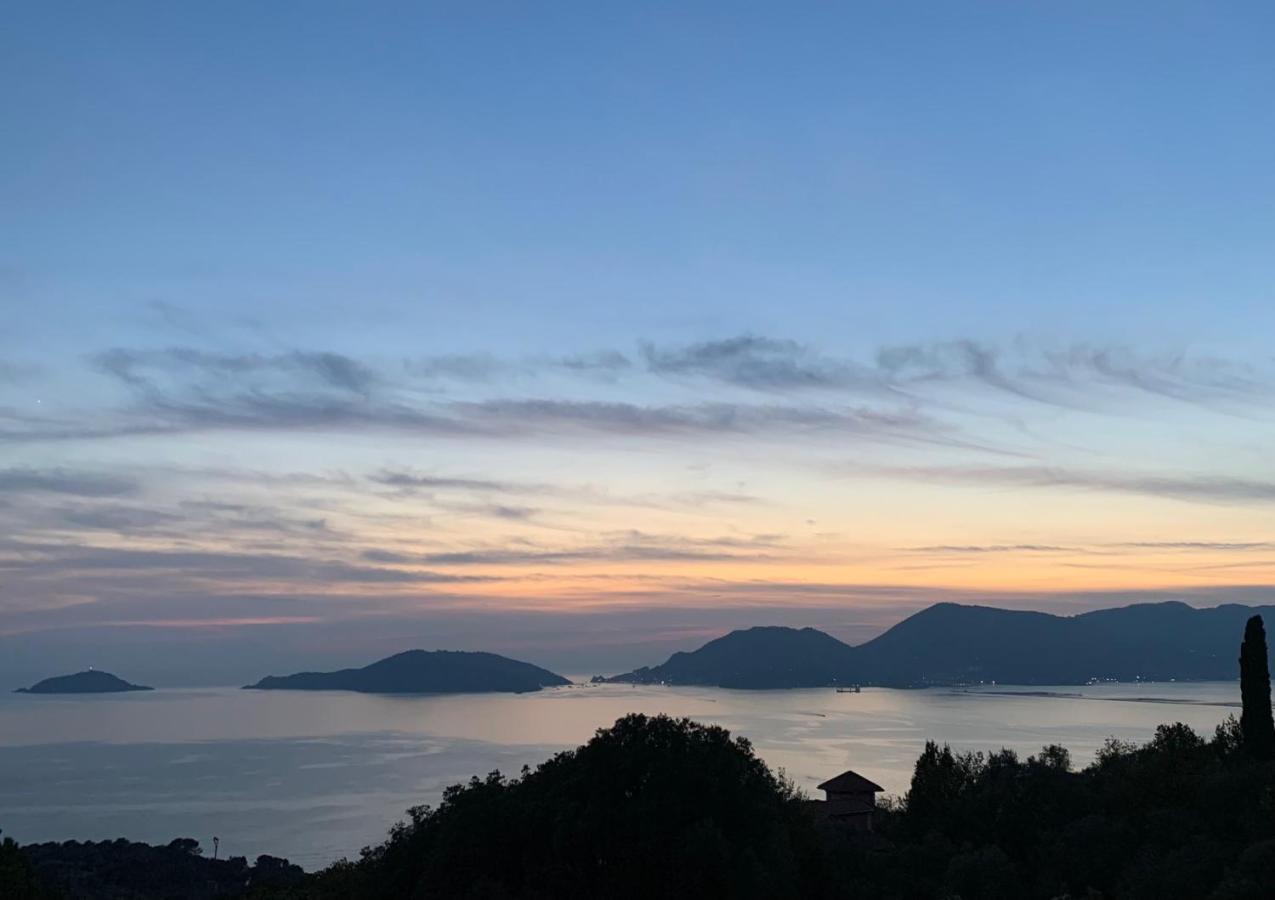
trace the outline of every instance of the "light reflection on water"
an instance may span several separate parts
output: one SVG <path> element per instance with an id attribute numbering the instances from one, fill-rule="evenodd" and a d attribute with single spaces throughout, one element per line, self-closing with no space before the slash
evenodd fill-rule
<path id="1" fill-rule="evenodd" d="M 377 840 L 408 805 L 435 802 L 445 785 L 496 769 L 511 773 L 588 739 L 594 730 L 629 712 L 666 713 L 721 725 L 751 740 L 761 756 L 807 789 L 850 766 L 896 793 L 905 792 L 913 763 L 927 737 L 976 751 L 1010 747 L 1026 755 L 1049 743 L 1063 743 L 1083 765 L 1108 736 L 1145 742 L 1160 722 L 1184 721 L 1207 735 L 1239 702 L 1237 682 L 1012 688 L 1004 686 L 959 691 L 866 689 L 858 694 L 819 690 L 745 692 L 719 689 L 580 685 L 523 695 L 377 696 L 338 692 L 262 692 L 227 689 L 172 690 L 88 697 L 0 695 L 0 829 L 21 841 L 127 837 L 154 842 L 191 835 L 208 847 L 217 833 L 224 855 L 283 854 L 311 869 Z"/>

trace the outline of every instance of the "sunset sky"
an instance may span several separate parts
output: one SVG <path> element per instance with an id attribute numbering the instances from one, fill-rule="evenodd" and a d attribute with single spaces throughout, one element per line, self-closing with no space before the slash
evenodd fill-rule
<path id="1" fill-rule="evenodd" d="M 1265 3 L 946 3 L 694 4 L 503 3 L 337 4 L 45 3 L 10 6 L 0 36 L 0 686 L 93 665 L 153 683 L 246 683 L 270 672 L 362 663 L 409 647 L 491 649 L 572 674 L 623 671 L 744 624 L 810 624 L 857 643 L 931 602 L 953 600 L 1062 612 L 1172 597 L 1199 604 L 1275 599 L 1275 103 L 1274 8 Z"/>

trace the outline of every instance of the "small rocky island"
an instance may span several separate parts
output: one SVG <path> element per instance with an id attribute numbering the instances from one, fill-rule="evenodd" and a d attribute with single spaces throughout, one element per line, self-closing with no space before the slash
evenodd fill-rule
<path id="1" fill-rule="evenodd" d="M 47 678 L 27 688 L 19 688 L 16 693 L 43 694 L 78 694 L 150 691 L 152 687 L 133 684 L 107 672 L 91 669 L 78 673 Z"/>
<path id="2" fill-rule="evenodd" d="M 346 669 L 333 672 L 307 672 L 284 676 L 269 676 L 244 688 L 260 690 L 343 690 L 367 693 L 402 694 L 449 693 L 530 692 L 543 688 L 571 684 L 568 679 L 531 664 L 484 652 L 409 650 L 357 669 Z"/>

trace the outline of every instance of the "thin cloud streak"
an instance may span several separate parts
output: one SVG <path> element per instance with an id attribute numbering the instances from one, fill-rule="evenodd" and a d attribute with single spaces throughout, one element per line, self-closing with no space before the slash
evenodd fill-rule
<path id="1" fill-rule="evenodd" d="M 140 486 L 135 480 L 114 475 L 69 470 L 64 468 L 43 469 L 25 468 L 0 469 L 0 494 L 40 493 L 70 495 L 82 497 L 117 497 L 136 493 Z"/>
<path id="2" fill-rule="evenodd" d="M 381 379 L 371 367 L 343 354 L 325 351 L 298 351 L 269 355 L 250 353 L 214 353 L 186 347 L 176 347 L 163 350 L 142 351 L 117 348 L 105 351 L 92 358 L 92 363 L 100 370 L 135 388 L 151 391 L 160 391 L 159 378 L 192 378 L 196 380 L 235 378 L 260 379 L 264 377 L 281 376 L 288 380 L 311 382 L 365 396 Z"/>
<path id="3" fill-rule="evenodd" d="M 835 471 L 844 476 L 881 476 L 907 481 L 938 482 L 964 485 L 1011 488 L 1015 487 L 1123 493 L 1187 501 L 1246 504 L 1264 504 L 1275 500 L 1275 481 L 1237 477 L 1194 474 L 1162 475 L 1131 472 L 1102 472 L 1043 466 L 893 466 L 854 464 L 835 467 Z"/>
<path id="4" fill-rule="evenodd" d="M 25 576 L 55 577 L 67 575 L 105 577 L 113 573 L 163 574 L 180 580 L 213 579 L 233 582 L 276 581 L 311 586 L 333 583 L 364 583 L 441 584 L 492 581 L 489 577 L 357 565 L 340 561 L 277 554 L 173 549 L 134 549 L 115 547 L 10 542 L 0 547 L 0 568 Z"/>
<path id="5" fill-rule="evenodd" d="M 71 418 L 25 413 L 0 430 L 0 441 L 21 442 L 156 436 L 215 430 L 383 430 L 456 438 L 542 437 L 563 428 L 604 435 L 682 437 L 717 434 L 784 435 L 805 430 L 847 433 L 871 440 L 995 450 L 924 410 L 962 416 L 973 399 L 958 400 L 950 389 L 984 388 L 1030 404 L 1114 412 L 1115 391 L 1167 398 L 1231 412 L 1275 401 L 1275 373 L 1269 365 L 1176 353 L 1149 355 L 1122 348 L 1078 344 L 1052 350 L 1021 341 L 1007 349 L 972 340 L 884 347 L 868 360 L 826 355 L 791 339 L 748 334 L 682 345 L 639 344 L 638 365 L 618 349 L 511 362 L 484 353 L 431 357 L 396 365 L 377 364 L 332 351 L 215 352 L 189 347 L 142 350 L 115 347 L 91 357 L 92 368 L 129 393 L 133 403 L 121 409 L 100 408 Z M 469 399 L 441 396 L 430 384 L 438 379 L 486 386 L 548 372 L 567 376 L 672 380 L 701 394 L 684 402 L 655 404 L 612 399 L 551 396 Z M 813 390 L 840 401 L 827 406 L 792 402 L 756 404 L 703 399 L 704 382 L 793 398 Z"/>
<path id="6" fill-rule="evenodd" d="M 784 548 L 783 542 L 778 536 L 758 535 L 747 538 L 722 537 L 710 538 L 647 534 L 639 531 L 627 531 L 610 535 L 603 543 L 571 547 L 512 546 L 480 548 L 417 554 L 379 549 L 364 550 L 363 558 L 372 562 L 457 567 L 491 567 L 541 565 L 560 565 L 569 563 L 653 561 L 708 561 L 759 562 L 774 559 L 773 552 Z"/>
<path id="7" fill-rule="evenodd" d="M 1172 552 L 1185 551 L 1220 552 L 1246 552 L 1270 550 L 1275 549 L 1275 541 L 1220 542 L 1216 541 L 1147 541 L 1145 542 L 1124 542 L 1112 545 L 1123 548 Z"/>
<path id="8" fill-rule="evenodd" d="M 461 490 L 477 492 L 508 493 L 533 493 L 543 490 L 553 490 L 549 485 L 530 485 L 483 479 L 433 475 L 405 470 L 383 469 L 366 476 L 371 482 L 410 493 L 420 490 Z"/>
<path id="9" fill-rule="evenodd" d="M 507 399 L 460 401 L 418 407 L 402 403 L 366 401 L 330 396 L 288 396 L 258 394 L 219 397 L 144 397 L 116 421 L 98 426 L 40 421 L 0 432 L 0 441 L 11 443 L 173 435 L 214 431 L 381 431 L 446 438 L 487 439 L 552 438 L 568 431 L 576 434 L 638 438 L 702 438 L 722 436 L 790 437 L 803 432 L 853 436 L 868 442 L 941 446 L 1002 452 L 962 437 L 958 428 L 908 409 L 885 410 L 866 407 L 809 407 L 715 403 L 649 405 L 621 402 Z"/>
<path id="10" fill-rule="evenodd" d="M 794 340 L 747 335 L 674 347 L 660 347 L 648 342 L 641 344 L 642 357 L 649 372 L 670 377 L 691 376 L 711 379 L 763 391 L 784 391 L 808 389 L 876 389 L 883 386 L 878 374 L 855 363 L 829 359 Z"/>
<path id="11" fill-rule="evenodd" d="M 902 548 L 904 552 L 915 553 L 965 554 L 1026 553 L 1054 553 L 1075 552 L 1073 548 L 1051 545 L 1029 544 L 1009 544 L 1005 545 L 937 545 Z"/>

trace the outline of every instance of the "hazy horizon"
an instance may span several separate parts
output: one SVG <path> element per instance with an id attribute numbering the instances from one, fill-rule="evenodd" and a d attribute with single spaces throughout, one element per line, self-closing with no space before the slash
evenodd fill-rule
<path id="1" fill-rule="evenodd" d="M 267 641 L 236 645 L 236 654 L 226 657 L 224 636 L 215 632 L 199 642 L 147 635 L 104 648 L 66 639 L 66 634 L 46 645 L 38 641 L 9 642 L 13 651 L 0 665 L 0 679 L 24 686 L 50 675 L 97 668 L 157 687 L 241 686 L 264 676 L 359 667 L 407 649 L 490 651 L 536 664 L 582 683 L 595 675 L 611 675 L 664 662 L 673 652 L 693 650 L 735 629 L 774 625 L 818 629 L 854 646 L 868 642 L 919 610 L 890 611 L 891 619 L 883 625 L 854 619 L 855 613 L 820 609 L 790 611 L 781 619 L 735 622 L 737 611 L 728 611 L 728 621 L 718 625 L 698 612 L 662 614 L 658 623 L 597 612 L 563 630 L 560 618 L 530 617 L 514 622 L 502 616 L 500 634 L 492 634 L 489 623 L 460 619 L 447 622 L 445 627 L 411 634 L 410 623 L 398 623 L 392 633 L 376 632 L 347 636 L 339 648 L 317 641 L 315 630 L 298 629 Z M 1145 603 L 1186 602 L 1177 597 L 1134 597 L 1109 605 L 1081 606 L 1063 613 L 1032 609 L 1026 605 L 996 607 L 1071 616 L 1090 611 Z M 1196 609 L 1231 603 L 1257 609 L 1264 605 L 1240 595 L 1210 603 L 1188 602 Z M 158 647 L 163 650 L 155 660 L 142 655 Z M 967 599 L 943 602 L 987 606 Z"/>

